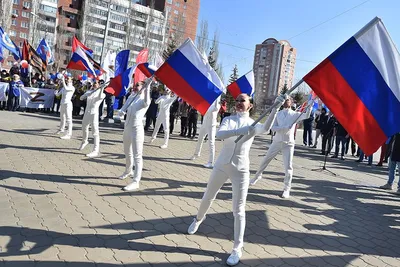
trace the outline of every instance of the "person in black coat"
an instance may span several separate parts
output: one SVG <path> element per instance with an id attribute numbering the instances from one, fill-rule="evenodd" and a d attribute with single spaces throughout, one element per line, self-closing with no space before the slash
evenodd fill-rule
<path id="1" fill-rule="evenodd" d="M 192 139 L 195 138 L 195 137 L 197 133 L 197 129 L 198 113 L 196 109 L 194 107 L 190 106 L 188 114 L 188 132 L 187 137 Z"/>
<path id="2" fill-rule="evenodd" d="M 349 137 L 349 135 L 345 128 L 337 121 L 334 131 L 335 139 L 335 154 L 331 157 L 334 158 L 338 158 L 339 154 L 339 150 L 340 144 L 342 145 L 341 148 L 341 158 L 342 160 L 346 159 L 344 157 L 346 151 L 347 141 Z"/>
<path id="3" fill-rule="evenodd" d="M 309 118 L 304 120 L 303 123 L 303 128 L 304 126 L 303 133 L 303 144 L 306 146 L 313 146 L 312 129 L 314 118 L 314 116 L 312 112 Z"/>
<path id="4" fill-rule="evenodd" d="M 321 113 L 317 116 L 315 120 L 316 126 L 316 131 L 315 140 L 313 148 L 316 148 L 318 144 L 318 140 L 320 135 L 321 135 L 321 130 L 322 124 L 326 123 L 327 118 L 328 118 L 327 114 L 326 114 L 327 112 L 325 108 L 322 108 L 321 111 Z"/>
<path id="5" fill-rule="evenodd" d="M 328 154 L 331 152 L 332 146 L 332 139 L 336 122 L 336 120 L 333 114 L 329 115 L 326 120 L 321 125 L 322 142 L 322 147 L 321 154 L 323 155 Z"/>
<path id="6" fill-rule="evenodd" d="M 160 93 L 158 89 L 159 88 L 154 87 L 151 93 L 151 103 L 146 113 L 146 123 L 144 129 L 146 131 L 148 131 L 151 124 L 153 125 L 153 129 L 155 128 L 156 118 L 157 116 L 158 106 L 159 105 L 154 102 L 160 97 Z M 161 127 L 160 130 L 161 132 Z"/>
<path id="7" fill-rule="evenodd" d="M 174 133 L 173 132 L 175 121 L 175 120 L 178 115 L 179 106 L 179 102 L 178 97 L 173 103 L 170 108 L 170 127 L 170 134 Z"/>
<path id="8" fill-rule="evenodd" d="M 393 185 L 395 178 L 396 166 L 400 171 L 400 133 L 397 133 L 392 139 L 389 145 L 391 148 L 389 163 L 388 182 L 384 185 L 379 187 L 382 189 L 389 190 L 393 190 Z M 398 183 L 397 194 L 400 195 L 400 174 Z"/>

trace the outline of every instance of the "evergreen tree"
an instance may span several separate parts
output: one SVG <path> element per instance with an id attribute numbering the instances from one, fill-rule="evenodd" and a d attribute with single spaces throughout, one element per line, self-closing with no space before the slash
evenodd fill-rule
<path id="1" fill-rule="evenodd" d="M 297 105 L 301 105 L 305 100 L 306 99 L 305 94 L 299 91 L 294 92 L 296 93 L 291 94 L 292 97 L 294 101 Z"/>
<path id="2" fill-rule="evenodd" d="M 176 49 L 177 47 L 175 39 L 171 38 L 169 43 L 166 49 L 165 51 L 164 49 L 163 56 L 164 60 L 168 59 Z"/>
<path id="3" fill-rule="evenodd" d="M 229 91 L 227 91 L 225 96 L 227 104 L 227 110 L 231 111 L 230 110 L 235 106 L 235 100 Z M 230 76 L 229 80 L 229 84 L 230 84 L 236 81 L 239 77 L 238 72 L 238 68 L 236 64 L 235 63 L 234 69 L 233 67 L 232 73 Z"/>
<path id="4" fill-rule="evenodd" d="M 284 84 L 284 86 L 280 92 L 280 94 L 284 94 L 288 92 L 289 88 L 288 90 L 287 84 Z"/>
<path id="5" fill-rule="evenodd" d="M 209 53 L 208 57 L 208 61 L 211 67 L 216 71 L 217 71 L 217 66 L 216 66 L 217 64 L 214 53 L 214 47 L 211 47 Z"/>

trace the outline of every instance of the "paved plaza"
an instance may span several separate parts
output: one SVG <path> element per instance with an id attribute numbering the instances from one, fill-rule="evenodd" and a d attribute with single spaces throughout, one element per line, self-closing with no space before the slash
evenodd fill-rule
<path id="1" fill-rule="evenodd" d="M 78 151 L 81 135 L 81 120 L 74 120 L 73 140 L 61 140 L 55 135 L 60 119 L 54 115 L 0 111 L 0 266 L 45 266 L 50 267 L 73 266 L 223 266 L 232 249 L 233 225 L 231 202 L 231 186 L 228 182 L 221 190 L 206 219 L 196 235 L 187 235 L 186 230 L 197 210 L 211 171 L 202 166 L 208 159 L 208 147 L 205 143 L 202 157 L 194 161 L 189 160 L 195 148 L 195 141 L 179 137 L 176 128 L 168 149 L 160 149 L 162 138 L 144 146 L 144 170 L 140 190 L 136 192 L 123 192 L 122 187 L 128 184 L 128 180 L 121 181 L 116 178 L 124 171 L 125 162 L 122 143 L 122 126 L 117 124 L 101 124 L 101 158 L 87 159 L 84 154 L 91 152 L 92 143 L 83 152 Z M 312 170 L 321 167 L 322 156 L 315 150 L 298 145 L 295 151 L 292 196 L 289 200 L 280 198 L 283 187 L 283 168 L 280 154 L 265 171 L 263 180 L 249 189 L 244 254 L 240 266 L 400 266 L 400 196 L 376 188 L 387 181 L 387 169 L 355 163 L 353 158 L 344 161 L 328 159 L 328 168 L 338 175 Z M 253 175 L 270 142 L 270 135 L 255 139 L 251 153 L 251 171 Z M 222 148 L 218 140 L 217 153 Z"/>

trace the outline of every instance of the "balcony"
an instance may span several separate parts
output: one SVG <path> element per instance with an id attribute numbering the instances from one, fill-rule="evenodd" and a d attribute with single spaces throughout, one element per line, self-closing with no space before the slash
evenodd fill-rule
<path id="1" fill-rule="evenodd" d="M 78 14 L 79 11 L 77 9 L 70 7 L 71 5 L 70 6 L 66 7 L 68 6 L 63 6 L 59 7 L 59 13 L 62 14 L 64 13 L 62 12 L 67 12 L 75 14 Z"/>

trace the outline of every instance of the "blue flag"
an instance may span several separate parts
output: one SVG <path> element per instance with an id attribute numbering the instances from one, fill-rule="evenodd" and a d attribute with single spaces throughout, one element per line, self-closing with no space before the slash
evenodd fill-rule
<path id="1" fill-rule="evenodd" d="M 14 59 L 17 60 L 21 59 L 21 55 L 20 50 L 10 38 L 4 31 L 0 26 L 0 46 L 8 50 L 14 55 Z"/>
<path id="2" fill-rule="evenodd" d="M 127 70 L 128 65 L 129 53 L 131 51 L 127 50 L 121 50 L 117 55 L 115 61 L 115 68 L 114 77 L 118 76 L 126 70 Z"/>
<path id="3" fill-rule="evenodd" d="M 54 56 L 52 52 L 51 51 L 50 47 L 47 43 L 45 39 L 43 38 L 39 44 L 36 50 L 36 51 L 40 56 L 44 62 L 47 62 L 47 65 L 50 65 L 54 63 Z"/>
<path id="4" fill-rule="evenodd" d="M 0 46 L 0 62 L 3 62 L 4 58 L 3 52 L 3 48 L 4 47 Z"/>

